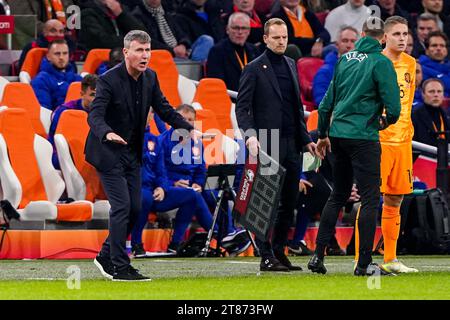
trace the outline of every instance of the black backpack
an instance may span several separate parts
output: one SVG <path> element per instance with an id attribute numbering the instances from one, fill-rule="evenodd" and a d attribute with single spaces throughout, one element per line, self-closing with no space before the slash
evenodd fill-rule
<path id="1" fill-rule="evenodd" d="M 398 251 L 410 254 L 441 254 L 450 253 L 450 238 L 449 215 L 449 209 L 446 198 L 440 189 L 430 189 L 421 194 L 413 194 L 405 196 L 401 209 L 402 220 L 399 240 L 398 241 Z"/>

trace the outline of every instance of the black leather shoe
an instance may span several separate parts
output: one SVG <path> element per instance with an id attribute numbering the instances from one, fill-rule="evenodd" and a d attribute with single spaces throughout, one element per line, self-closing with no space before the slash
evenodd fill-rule
<path id="1" fill-rule="evenodd" d="M 395 276 L 395 274 L 386 271 L 379 267 L 379 265 L 375 263 L 371 263 L 365 268 L 361 267 L 357 265 L 354 270 L 354 275 L 357 276 L 374 276 L 372 275 L 378 276 L 376 275 L 383 276 Z"/>
<path id="2" fill-rule="evenodd" d="M 309 270 L 310 270 L 315 273 L 317 273 L 326 274 L 327 270 L 324 265 L 323 260 L 319 258 L 316 254 L 314 254 L 309 261 L 307 266 Z"/>
<path id="3" fill-rule="evenodd" d="M 285 266 L 291 271 L 302 271 L 302 268 L 299 266 L 293 266 L 287 257 L 284 253 L 274 253 L 275 257 L 281 264 Z"/>
<path id="4" fill-rule="evenodd" d="M 115 270 L 112 280 L 115 281 L 123 281 L 127 282 L 138 281 L 151 281 L 151 279 L 140 274 L 138 270 L 129 265 L 127 269 L 121 270 Z"/>
<path id="5" fill-rule="evenodd" d="M 283 272 L 289 272 L 289 268 L 284 265 L 274 257 L 268 257 L 262 259 L 260 265 L 260 271 L 264 271 Z"/>

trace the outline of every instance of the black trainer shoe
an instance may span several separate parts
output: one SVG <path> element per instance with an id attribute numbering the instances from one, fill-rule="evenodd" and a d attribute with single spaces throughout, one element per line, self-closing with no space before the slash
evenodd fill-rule
<path id="1" fill-rule="evenodd" d="M 326 274 L 327 270 L 324 265 L 323 260 L 319 258 L 316 254 L 314 254 L 309 261 L 307 266 L 309 270 L 310 270 L 315 273 L 317 273 Z"/>
<path id="2" fill-rule="evenodd" d="M 313 254 L 313 250 L 312 252 L 303 242 L 298 243 L 300 244 L 294 245 L 295 244 L 288 245 L 288 252 L 290 255 L 301 256 L 309 256 Z"/>
<path id="3" fill-rule="evenodd" d="M 395 276 L 395 274 L 393 273 L 388 272 L 379 267 L 379 265 L 375 263 L 371 263 L 365 268 L 361 267 L 357 265 L 356 266 L 354 270 L 354 275 L 357 276 L 371 276 L 375 275 L 384 276 Z"/>
<path id="4" fill-rule="evenodd" d="M 289 272 L 289 268 L 284 265 L 277 260 L 276 258 L 272 257 L 262 258 L 260 265 L 260 271 L 264 271 L 283 272 Z"/>
<path id="5" fill-rule="evenodd" d="M 275 257 L 281 264 L 285 266 L 291 271 L 300 271 L 304 270 L 299 266 L 296 266 L 292 265 L 292 264 L 284 253 L 276 253 L 274 252 Z"/>
<path id="6" fill-rule="evenodd" d="M 135 258 L 141 258 L 146 257 L 146 252 L 143 246 L 143 243 L 140 243 L 133 245 L 132 249 L 132 253 Z"/>
<path id="7" fill-rule="evenodd" d="M 333 247 L 327 247 L 326 250 L 327 256 L 345 256 L 346 253 L 340 247 L 336 246 L 331 246 Z"/>
<path id="8" fill-rule="evenodd" d="M 114 266 L 109 258 L 104 257 L 99 254 L 98 254 L 94 260 L 94 263 L 100 271 L 102 275 L 108 279 L 113 279 L 114 267 Z"/>
<path id="9" fill-rule="evenodd" d="M 113 275 L 113 281 L 121 281 L 125 282 L 140 281 L 151 281 L 151 279 L 140 274 L 138 270 L 134 268 L 130 265 L 127 269 L 121 270 L 116 270 Z"/>

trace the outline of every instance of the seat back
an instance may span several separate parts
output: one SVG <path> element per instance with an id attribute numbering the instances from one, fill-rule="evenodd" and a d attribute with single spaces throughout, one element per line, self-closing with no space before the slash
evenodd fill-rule
<path id="1" fill-rule="evenodd" d="M 9 160 L 14 171 L 20 183 L 22 190 L 22 197 L 20 201 L 19 208 L 23 208 L 27 206 L 30 201 L 46 200 L 48 199 L 40 171 L 37 159 L 34 151 L 35 133 L 30 120 L 25 110 L 21 109 L 12 109 L 10 108 L 0 112 L 0 133 L 6 142 L 8 150 Z"/>
<path id="2" fill-rule="evenodd" d="M 305 106 L 305 109 L 309 111 L 313 110 L 315 105 L 312 92 L 313 81 L 314 77 L 319 69 L 324 63 L 322 59 L 311 57 L 306 57 L 298 60 L 297 65 L 297 69 L 299 77 L 299 83 L 302 101 Z"/>
<path id="3" fill-rule="evenodd" d="M 20 81 L 26 83 L 30 83 L 32 79 L 36 76 L 39 70 L 43 57 L 47 54 L 48 50 L 47 48 L 33 48 L 27 53 L 19 75 Z"/>
<path id="4" fill-rule="evenodd" d="M 97 173 L 94 167 L 87 162 L 86 162 L 84 154 L 85 141 L 89 132 L 89 126 L 87 122 L 87 118 L 88 114 L 84 111 L 80 110 L 66 110 L 61 114 L 55 134 L 62 134 L 66 140 L 69 147 L 70 153 L 75 167 L 80 174 L 84 181 L 86 186 L 86 191 L 85 200 L 93 202 L 97 199 L 106 199 Z M 65 179 L 71 178 L 65 176 L 63 172 Z"/>
<path id="5" fill-rule="evenodd" d="M 81 75 L 84 76 L 87 74 L 96 74 L 96 71 L 100 64 L 106 61 L 109 61 L 109 57 L 110 49 L 91 49 L 88 54 L 82 69 Z"/>
<path id="6" fill-rule="evenodd" d="M 4 90 L 3 97 L 1 104 L 9 107 L 10 108 L 21 108 L 25 110 L 30 119 L 35 132 L 41 136 L 46 138 L 47 136 L 46 131 L 41 120 L 41 107 L 30 84 L 22 83 L 16 83 L 10 83 L 6 85 Z"/>
<path id="7" fill-rule="evenodd" d="M 233 130 L 231 119 L 231 107 L 232 103 L 227 91 L 226 86 L 223 80 L 214 78 L 205 78 L 200 81 L 195 95 L 193 101 L 200 103 L 203 109 L 209 110 L 213 112 L 218 122 L 218 128 L 223 134 L 227 134 L 227 130 Z"/>
<path id="8" fill-rule="evenodd" d="M 9 82 L 6 78 L 2 77 L 0 77 L 0 101 L 2 100 L 3 96 L 4 89 L 5 87 Z"/>
<path id="9" fill-rule="evenodd" d="M 66 102 L 74 100 L 77 100 L 81 98 L 81 82 L 79 81 L 75 81 L 70 84 L 67 91 L 65 101 Z"/>
<path id="10" fill-rule="evenodd" d="M 210 110 L 200 109 L 196 111 L 196 128 L 200 130 L 204 133 L 215 134 L 215 137 L 211 137 L 203 138 L 202 141 L 204 149 L 203 150 L 203 155 L 207 166 L 211 164 L 221 164 L 225 163 L 225 161 L 223 153 L 219 152 L 221 149 L 223 139 L 223 135 L 218 129 L 219 125 L 216 119 L 215 114 Z"/>
<path id="11" fill-rule="evenodd" d="M 151 57 L 148 65 L 152 70 L 156 72 L 161 90 L 167 99 L 170 104 L 175 107 L 181 104 L 181 99 L 178 90 L 178 83 L 179 73 L 175 63 L 172 56 L 169 51 L 165 50 L 151 50 Z"/>
<path id="12" fill-rule="evenodd" d="M 312 110 L 309 115 L 306 122 L 307 130 L 309 132 L 317 129 L 318 125 L 318 110 Z"/>

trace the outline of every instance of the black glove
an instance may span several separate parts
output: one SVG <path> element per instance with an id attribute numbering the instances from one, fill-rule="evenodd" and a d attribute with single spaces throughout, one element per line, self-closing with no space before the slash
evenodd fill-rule
<path id="1" fill-rule="evenodd" d="M 386 116 L 382 115 L 379 118 L 379 129 L 380 131 L 386 129 L 389 125 L 387 121 Z"/>

